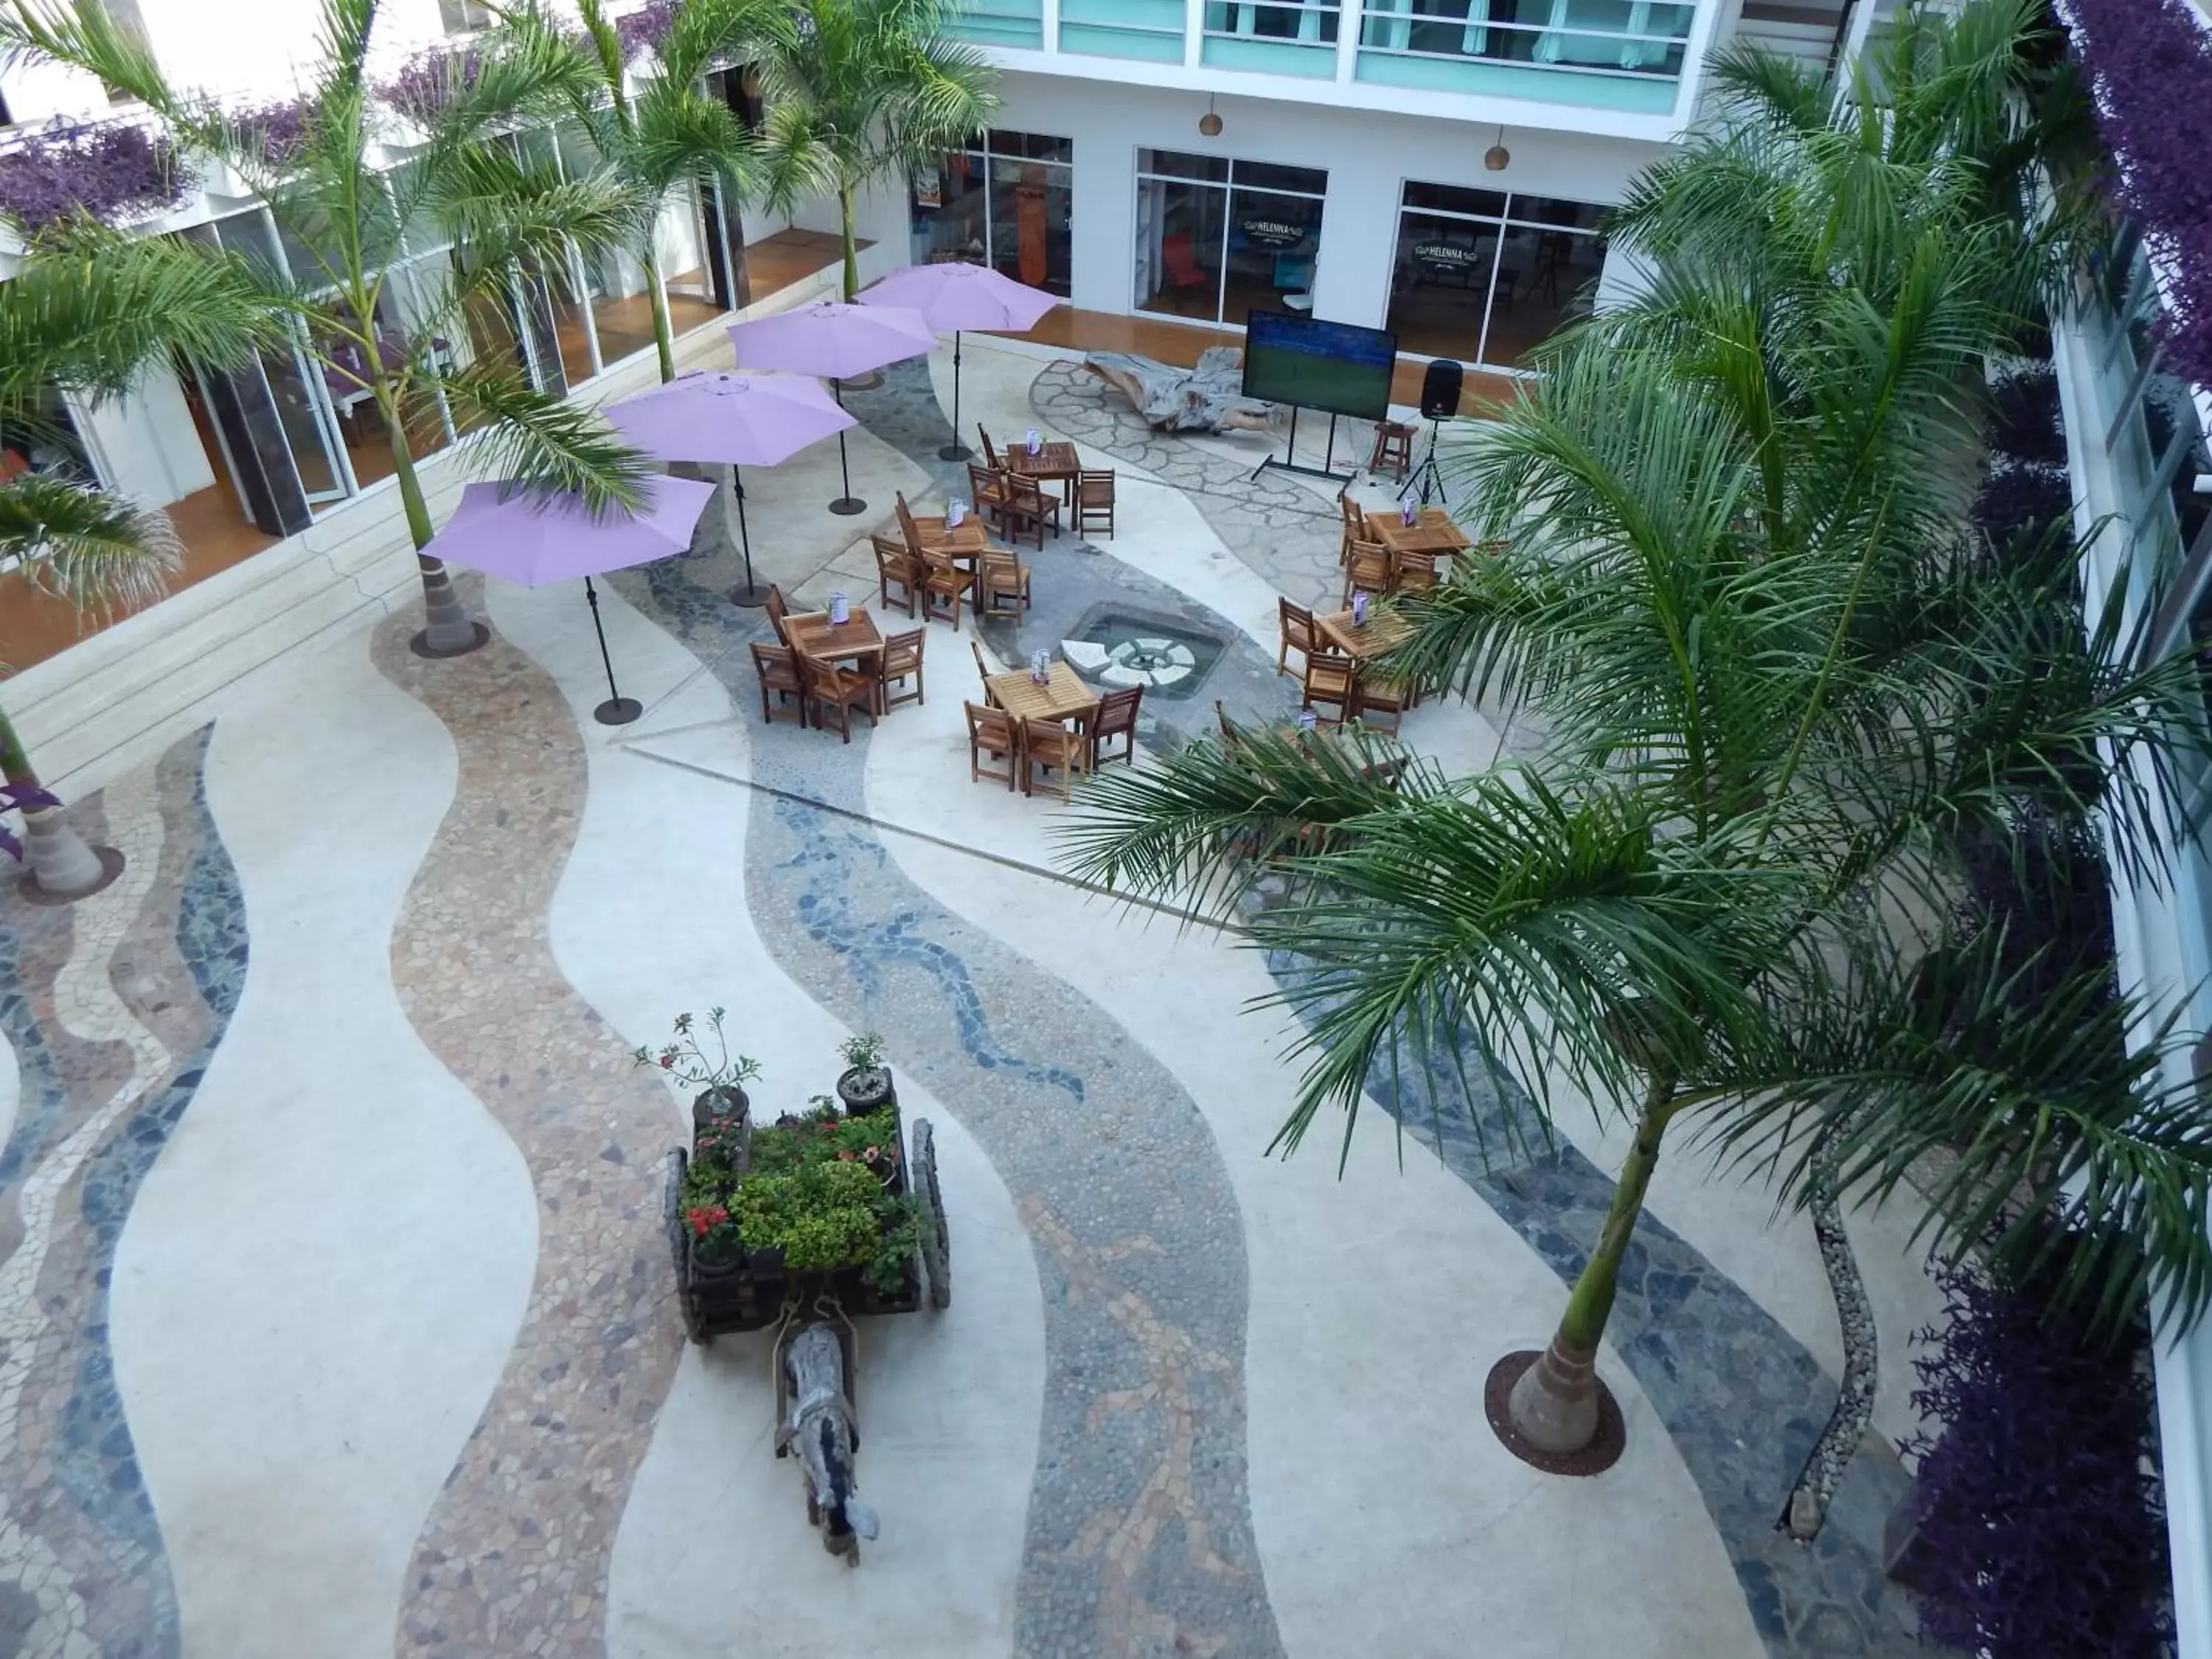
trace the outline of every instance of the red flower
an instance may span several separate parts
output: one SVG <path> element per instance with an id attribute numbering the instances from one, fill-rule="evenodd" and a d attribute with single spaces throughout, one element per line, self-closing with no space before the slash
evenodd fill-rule
<path id="1" fill-rule="evenodd" d="M 696 1237 L 703 1238 L 713 1229 L 728 1219 L 728 1211 L 716 1205 L 693 1207 L 687 1214 Z"/>
<path id="2" fill-rule="evenodd" d="M 872 1162 L 877 1159 L 880 1155 L 880 1147 L 874 1146 L 870 1146 L 866 1149 L 864 1156 L 867 1160 Z"/>
<path id="3" fill-rule="evenodd" d="M 665 1054 L 660 1057 L 659 1063 L 663 1069 L 672 1069 L 675 1057 L 672 1054 Z"/>

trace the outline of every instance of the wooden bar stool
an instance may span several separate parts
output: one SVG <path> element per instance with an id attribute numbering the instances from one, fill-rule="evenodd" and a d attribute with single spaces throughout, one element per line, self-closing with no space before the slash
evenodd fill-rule
<path id="1" fill-rule="evenodd" d="M 1402 482 L 1412 465 L 1412 449 L 1416 433 L 1413 426 L 1395 422 L 1386 421 L 1376 423 L 1375 443 L 1369 464 L 1369 471 L 1379 475 L 1386 470 L 1392 470 L 1396 481 Z"/>

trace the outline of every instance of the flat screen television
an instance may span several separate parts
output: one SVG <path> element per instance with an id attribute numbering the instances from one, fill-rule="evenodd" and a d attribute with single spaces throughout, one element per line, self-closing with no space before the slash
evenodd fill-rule
<path id="1" fill-rule="evenodd" d="M 1397 353 L 1395 332 L 1322 320 L 1298 313 L 1255 309 L 1248 313 L 1242 388 L 1246 398 L 1289 404 L 1356 418 L 1379 421 L 1386 418 Z"/>

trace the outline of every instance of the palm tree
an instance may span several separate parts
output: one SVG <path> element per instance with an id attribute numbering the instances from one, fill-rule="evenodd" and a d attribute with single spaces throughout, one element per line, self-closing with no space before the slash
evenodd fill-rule
<path id="1" fill-rule="evenodd" d="M 504 13 L 501 37 L 531 58 L 552 58 L 566 45 L 582 70 L 567 83 L 569 113 L 597 155 L 629 186 L 643 212 L 628 250 L 642 268 L 651 305 L 661 380 L 675 378 L 672 331 L 659 262 L 655 228 L 662 209 L 675 193 L 720 181 L 733 201 L 750 190 L 755 143 L 752 136 L 725 104 L 703 94 L 697 83 L 707 68 L 744 39 L 769 26 L 781 0 L 685 0 L 670 9 L 666 32 L 651 49 L 652 64 L 632 92 L 628 65 L 634 52 L 606 15 L 601 0 L 577 0 L 584 27 L 580 38 L 568 36 L 550 9 L 533 3 Z"/>
<path id="2" fill-rule="evenodd" d="M 1514 1389 L 1513 1425 L 1544 1450 L 1578 1449 L 1595 1430 L 1594 1365 L 1626 1252 L 1668 1128 L 1683 1118 L 1802 1203 L 1830 1184 L 1886 1196 L 1927 1152 L 1954 1152 L 1928 1221 L 1942 1247 L 2057 1262 L 2059 1293 L 2116 1327 L 2151 1292 L 2182 1322 L 2212 1305 L 2212 1134 L 2195 1095 L 2160 1083 L 2160 1033 L 2095 972 L 2069 977 L 2023 1006 L 2002 932 L 1964 924 L 1952 847 L 1964 828 L 2105 811 L 2123 852 L 2160 804 L 2170 743 L 2203 702 L 2203 673 L 2187 659 L 2141 664 L 2110 603 L 2094 637 L 2046 625 L 2071 576 L 2063 556 L 1992 566 L 1967 528 L 1983 357 L 2016 335 L 2034 252 L 1953 157 L 1897 161 L 1872 212 L 1854 183 L 1874 166 L 1824 129 L 1751 121 L 1702 139 L 1642 185 L 1625 219 L 1655 257 L 1651 294 L 1565 333 L 1515 404 L 1464 444 L 1470 528 L 1510 544 L 1407 610 L 1419 631 L 1391 667 L 1538 709 L 1553 735 L 1541 760 L 1452 781 L 1416 764 L 1391 786 L 1360 743 L 1254 732 L 1095 781 L 1067 846 L 1077 872 L 1127 891 L 1232 907 L 1270 864 L 1293 874 L 1292 896 L 1249 921 L 1250 942 L 1300 961 L 1279 996 L 1304 1017 L 1309 1065 L 1279 1146 L 1294 1147 L 1324 1106 L 1343 1105 L 1348 1136 L 1369 1076 L 1435 1049 L 1510 1071 L 1544 1113 L 1556 1078 L 1619 1107 L 1634 1127 L 1609 1213 L 1547 1351 Z M 1668 196 L 1700 202 L 1728 234 L 1680 234 L 1683 220 L 1644 208 Z"/>
<path id="3" fill-rule="evenodd" d="M 73 391 L 97 401 L 127 394 L 147 368 L 179 352 L 216 367 L 233 366 L 284 341 L 283 320 L 264 303 L 258 276 L 234 257 L 204 258 L 177 242 L 155 242 L 139 257 L 122 257 L 126 239 L 86 219 L 50 228 L 20 276 L 0 285 L 0 410 L 12 430 L 59 441 L 42 409 L 51 390 Z M 180 554 L 167 518 L 64 476 L 27 472 L 0 484 L 0 557 L 12 558 L 30 584 L 102 618 L 158 599 Z M 63 819 L 10 720 L 0 712 L 0 800 L 25 811 L 28 862 L 40 889 L 52 896 L 77 896 L 102 884 L 120 855 L 92 850 Z"/>
<path id="4" fill-rule="evenodd" d="M 850 302 L 859 291 L 854 193 L 884 173 L 936 167 L 944 152 L 986 128 L 997 106 L 994 72 L 975 48 L 945 38 L 942 32 L 960 9 L 954 0 L 793 0 L 771 15 L 750 44 L 768 103 L 763 156 L 768 204 L 782 212 L 808 194 L 835 193 L 840 205 L 843 249 L 842 298 Z"/>
<path id="5" fill-rule="evenodd" d="M 442 562 L 419 553 L 434 534 L 418 475 L 408 419 L 442 396 L 459 425 L 477 428 L 467 452 L 472 467 L 550 492 L 578 491 L 595 507 L 636 506 L 648 467 L 596 417 L 525 384 L 514 365 L 481 356 L 459 374 L 441 374 L 434 356 L 447 333 L 460 337 L 480 308 L 504 307 L 518 283 L 562 280 L 571 240 L 597 248 L 629 240 L 639 211 L 634 194 L 615 179 L 562 179 L 553 166 L 532 164 L 499 136 L 514 120 L 551 112 L 574 67 L 566 56 L 520 52 L 447 63 L 408 112 L 422 132 L 398 165 L 380 170 L 369 163 L 380 137 L 366 71 L 378 0 L 323 0 L 320 70 L 305 99 L 297 142 L 274 148 L 259 127 L 170 86 L 141 40 L 112 23 L 100 0 L 15 0 L 0 16 L 0 53 L 49 59 L 88 71 L 153 111 L 183 149 L 219 160 L 237 172 L 313 268 L 286 280 L 267 264 L 258 265 L 265 303 L 290 320 L 294 338 L 333 379 L 368 393 L 381 416 L 427 598 L 426 649 L 441 655 L 473 648 L 480 636 L 458 601 Z M 416 305 L 404 334 L 378 322 L 409 234 L 430 228 L 455 246 L 450 278 Z M 149 241 L 122 243 L 115 258 L 141 258 Z"/>

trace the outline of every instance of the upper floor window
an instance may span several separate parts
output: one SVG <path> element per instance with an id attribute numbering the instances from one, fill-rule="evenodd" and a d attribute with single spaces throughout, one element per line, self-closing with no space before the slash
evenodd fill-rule
<path id="1" fill-rule="evenodd" d="M 473 0 L 439 0 L 439 9 L 442 26 L 448 35 L 469 33 L 489 27 L 494 21 L 488 7 Z"/>
<path id="2" fill-rule="evenodd" d="M 1650 0 L 1372 0 L 1365 12 L 1360 45 L 1368 50 L 1395 54 L 1468 58 L 1547 67 L 1678 76 L 1695 5 L 1654 3 Z"/>

